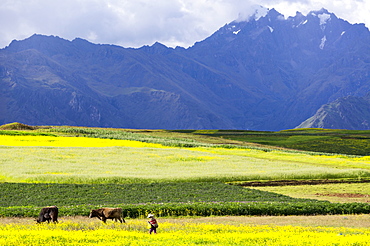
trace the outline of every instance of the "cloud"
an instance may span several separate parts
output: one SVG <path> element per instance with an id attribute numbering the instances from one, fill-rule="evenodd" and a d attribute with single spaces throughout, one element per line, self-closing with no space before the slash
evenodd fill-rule
<path id="1" fill-rule="evenodd" d="M 365 22 L 370 24 L 370 20 L 367 13 L 370 8 L 370 1 L 360 0 L 276 0 L 160 0 L 153 1 L 149 0 L 53 0 L 2 0 L 0 4 L 0 47 L 6 46 L 14 39 L 24 39 L 35 33 L 49 35 L 54 35 L 71 40 L 77 37 L 83 38 L 95 43 L 117 44 L 126 47 L 139 47 L 143 45 L 150 45 L 157 41 L 169 46 L 182 46 L 187 47 L 207 37 L 223 25 L 239 18 L 245 19 L 254 12 L 256 6 L 261 5 L 268 8 L 274 8 L 286 16 L 293 16 L 297 10 L 305 14 L 312 10 L 318 10 L 324 7 L 338 16 L 351 22 Z"/>
<path id="2" fill-rule="evenodd" d="M 306 15 L 309 11 L 315 10 L 319 10 L 322 8 L 324 8 L 331 12 L 335 14 L 339 17 L 348 21 L 352 23 L 366 23 L 369 28 L 370 24 L 370 16 L 368 15 L 368 11 L 370 8 L 370 1 L 364 0 L 353 0 L 349 1 L 345 0 L 262 0 L 263 6 L 273 8 L 282 13 L 286 16 L 294 16 L 297 10 Z"/>

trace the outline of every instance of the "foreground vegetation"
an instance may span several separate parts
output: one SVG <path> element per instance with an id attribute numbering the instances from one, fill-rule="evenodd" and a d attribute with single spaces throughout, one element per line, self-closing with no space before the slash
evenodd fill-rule
<path id="1" fill-rule="evenodd" d="M 105 225 L 98 221 L 90 222 L 68 220 L 56 225 L 15 224 L 3 225 L 0 224 L 0 245 L 24 245 L 126 245 L 223 245 L 221 246 L 230 245 L 367 245 L 370 239 L 370 233 L 368 229 L 360 228 L 311 227 L 262 225 L 258 226 L 252 225 L 235 225 L 221 224 L 160 222 L 159 233 L 156 235 L 149 235 L 146 226 L 146 222 L 142 220 L 132 220 L 123 225 L 110 223 Z"/>

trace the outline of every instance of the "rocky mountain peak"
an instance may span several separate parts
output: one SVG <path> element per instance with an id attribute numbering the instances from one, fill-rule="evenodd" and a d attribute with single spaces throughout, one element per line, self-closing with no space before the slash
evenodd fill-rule
<path id="1" fill-rule="evenodd" d="M 167 47 L 159 43 L 137 49 L 132 49 L 111 45 L 94 44 L 79 38 L 70 41 L 54 36 L 34 35 L 22 41 L 14 41 L 7 47 L 0 50 L 0 97 L 2 101 L 0 108 L 0 124 L 11 122 L 23 122 L 29 124 L 57 124 L 141 128 L 194 129 L 235 129 L 276 130 L 293 128 L 313 115 L 324 105 L 339 101 L 341 115 L 349 110 L 341 110 L 354 103 L 344 103 L 343 98 L 363 97 L 370 89 L 370 32 L 364 25 L 350 24 L 324 9 L 304 15 L 298 11 L 294 17 L 285 17 L 274 9 L 268 10 L 261 8 L 250 18 L 240 18 L 223 26 L 208 38 L 187 49 Z M 340 122 L 339 117 L 334 117 L 336 123 Z M 351 120 L 354 116 L 347 116 L 346 120 Z"/>

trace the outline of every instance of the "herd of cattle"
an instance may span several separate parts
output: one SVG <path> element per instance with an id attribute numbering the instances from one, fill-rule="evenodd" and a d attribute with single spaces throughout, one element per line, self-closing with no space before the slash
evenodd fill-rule
<path id="1" fill-rule="evenodd" d="M 122 209 L 120 208 L 101 208 L 99 209 L 92 209 L 90 212 L 89 218 L 93 218 L 96 217 L 101 220 L 102 220 L 105 224 L 107 219 L 111 219 L 116 221 L 118 220 L 122 223 L 126 223 L 123 217 L 122 216 Z M 58 221 L 58 207 L 56 206 L 49 206 L 51 207 L 46 207 L 42 208 L 39 214 L 39 218 L 35 221 L 38 223 L 45 222 L 46 220 L 49 224 L 50 221 L 57 223 Z"/>

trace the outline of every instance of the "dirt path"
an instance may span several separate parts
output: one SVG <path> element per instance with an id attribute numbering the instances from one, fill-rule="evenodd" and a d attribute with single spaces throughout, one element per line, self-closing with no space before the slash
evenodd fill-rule
<path id="1" fill-rule="evenodd" d="M 157 218 L 161 223 L 166 222 L 183 224 L 184 223 L 201 223 L 216 224 L 239 225 L 272 225 L 283 226 L 287 225 L 296 226 L 311 226 L 316 227 L 320 226 L 327 227 L 333 227 L 366 228 L 370 227 L 370 215 L 365 214 L 363 215 L 349 215 L 305 216 L 235 216 L 213 217 L 194 217 L 172 218 Z M 34 218 L 0 218 L 0 224 L 31 224 L 35 223 Z M 94 222 L 95 220 L 80 216 L 74 217 L 63 217 L 59 218 L 60 224 L 64 221 L 73 221 L 79 223 L 87 223 Z M 137 220 L 142 220 L 145 225 L 146 223 L 146 219 L 134 219 Z M 131 220 L 126 218 L 127 223 L 129 224 Z M 115 222 L 108 221 L 107 224 Z"/>

